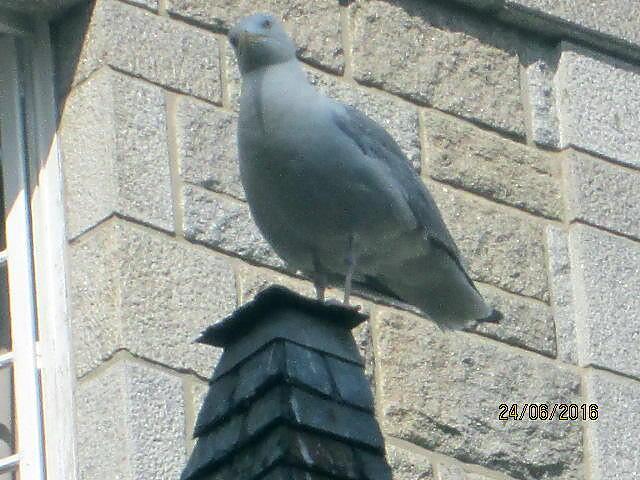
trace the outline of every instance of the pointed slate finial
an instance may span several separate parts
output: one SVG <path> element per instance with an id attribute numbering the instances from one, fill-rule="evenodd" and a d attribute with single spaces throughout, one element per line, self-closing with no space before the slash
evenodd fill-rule
<path id="1" fill-rule="evenodd" d="M 384 441 L 374 415 L 373 398 L 351 330 L 368 317 L 357 311 L 336 305 L 328 305 L 308 299 L 280 286 L 272 286 L 257 295 L 254 300 L 237 309 L 233 314 L 204 331 L 198 342 L 224 347 L 224 352 L 213 374 L 209 389 L 195 426 L 196 446 L 182 475 L 181 480 L 250 480 L 311 479 L 391 480 L 391 473 L 384 456 Z"/>

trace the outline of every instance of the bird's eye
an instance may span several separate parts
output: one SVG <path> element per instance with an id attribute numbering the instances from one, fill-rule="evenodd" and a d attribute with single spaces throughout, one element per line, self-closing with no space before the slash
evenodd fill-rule
<path id="1" fill-rule="evenodd" d="M 272 21 L 268 19 L 265 19 L 262 23 L 262 27 L 266 29 L 267 29 L 271 28 L 272 24 Z"/>
<path id="2" fill-rule="evenodd" d="M 232 35 L 229 36 L 229 40 L 233 47 L 237 47 L 239 42 L 238 39 L 237 35 L 232 34 Z"/>

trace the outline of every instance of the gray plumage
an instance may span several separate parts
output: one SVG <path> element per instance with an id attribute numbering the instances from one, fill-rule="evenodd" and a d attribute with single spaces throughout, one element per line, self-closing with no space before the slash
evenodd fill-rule
<path id="1" fill-rule="evenodd" d="M 494 311 L 486 304 L 461 264 L 459 252 L 431 196 L 392 137 L 379 125 L 357 110 L 323 96 L 310 85 L 295 56 L 295 47 L 279 22 L 270 15 L 261 14 L 247 17 L 228 33 L 236 53 L 242 75 L 238 138 L 241 179 L 254 220 L 264 236 L 278 254 L 293 268 L 306 273 L 314 280 L 319 298 L 324 298 L 324 288 L 328 281 L 345 280 L 345 303 L 349 296 L 352 280 L 362 282 L 415 306 L 444 327 L 459 328 L 471 322 L 494 317 Z"/>

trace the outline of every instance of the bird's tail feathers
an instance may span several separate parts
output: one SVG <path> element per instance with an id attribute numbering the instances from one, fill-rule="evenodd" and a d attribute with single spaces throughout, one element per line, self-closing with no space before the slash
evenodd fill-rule
<path id="1" fill-rule="evenodd" d="M 504 318 L 504 315 L 498 310 L 494 308 L 491 313 L 491 314 L 486 317 L 479 319 L 476 320 L 476 323 L 490 323 L 499 324 L 501 320 L 505 319 Z"/>

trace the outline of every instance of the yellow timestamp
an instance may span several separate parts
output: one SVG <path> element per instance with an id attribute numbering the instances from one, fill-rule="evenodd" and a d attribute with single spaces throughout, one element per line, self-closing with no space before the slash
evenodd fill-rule
<path id="1" fill-rule="evenodd" d="M 547 403 L 525 403 L 521 404 L 515 403 L 511 404 L 501 403 L 498 407 L 498 419 L 503 421 L 516 420 L 534 420 L 550 421 L 555 419 L 560 421 L 597 420 L 599 415 L 599 407 L 596 403 L 588 404 L 564 403 L 545 404 Z"/>

